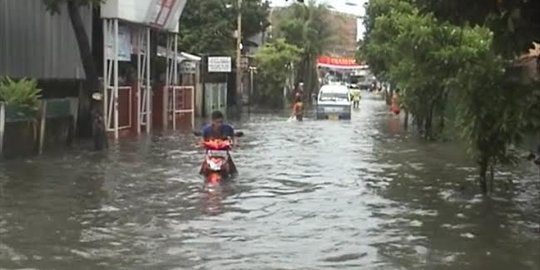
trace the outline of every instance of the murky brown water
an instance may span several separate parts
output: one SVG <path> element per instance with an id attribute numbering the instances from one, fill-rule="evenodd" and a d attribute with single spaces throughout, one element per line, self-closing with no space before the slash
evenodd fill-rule
<path id="1" fill-rule="evenodd" d="M 540 204 L 538 170 L 527 162 L 512 172 L 498 172 L 498 195 L 488 200 L 476 195 L 475 170 L 455 144 L 427 143 L 416 140 L 400 130 L 398 120 L 387 114 L 385 105 L 379 100 L 365 98 L 350 122 L 306 121 L 302 123 L 286 122 L 287 115 L 254 114 L 236 124 L 247 134 L 233 154 L 242 174 L 233 182 L 215 190 L 205 189 L 197 172 L 203 153 L 192 144 L 196 140 L 188 135 L 171 135 L 121 143 L 107 156 L 75 150 L 67 153 L 50 154 L 37 158 L 0 163 L 0 269 L 51 269 L 58 270 L 91 269 L 162 270 L 197 269 L 465 269 L 477 270 L 540 269 Z M 505 184 L 507 179 L 520 180 L 514 185 Z"/>

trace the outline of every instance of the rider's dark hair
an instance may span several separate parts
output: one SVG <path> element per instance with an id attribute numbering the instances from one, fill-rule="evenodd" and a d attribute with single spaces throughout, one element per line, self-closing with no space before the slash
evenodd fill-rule
<path id="1" fill-rule="evenodd" d="M 213 111 L 211 115 L 211 118 L 212 120 L 223 119 L 224 117 L 221 111 Z"/>

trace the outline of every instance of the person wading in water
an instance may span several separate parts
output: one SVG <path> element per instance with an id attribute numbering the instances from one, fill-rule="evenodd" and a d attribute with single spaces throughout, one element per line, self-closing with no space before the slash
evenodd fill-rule
<path id="1" fill-rule="evenodd" d="M 395 92 L 392 97 L 391 102 L 391 106 L 390 111 L 396 115 L 399 115 L 400 111 L 400 107 L 399 92 L 401 90 L 397 89 L 396 88 Z"/>
<path id="2" fill-rule="evenodd" d="M 298 121 L 303 121 L 303 106 L 302 99 L 301 95 L 297 94 L 297 95 L 294 102 L 293 109 L 293 115 L 296 119 Z"/>

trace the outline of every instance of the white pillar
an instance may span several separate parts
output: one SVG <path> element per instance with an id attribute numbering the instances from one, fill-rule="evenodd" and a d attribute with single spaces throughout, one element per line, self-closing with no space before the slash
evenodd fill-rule
<path id="1" fill-rule="evenodd" d="M 118 89 L 119 85 L 118 76 L 118 46 L 119 48 L 118 39 L 118 19 L 114 19 L 114 32 L 113 41 L 114 39 L 113 51 L 114 79 L 113 93 L 114 103 L 114 133 L 115 139 L 119 139 L 119 121 L 118 108 L 119 104 L 118 95 Z"/>
<path id="2" fill-rule="evenodd" d="M 150 134 L 151 128 L 151 120 L 152 116 L 151 103 L 152 94 L 150 82 L 150 62 L 151 58 L 150 49 L 150 28 L 147 28 L 146 31 L 147 34 L 146 39 L 147 40 L 146 45 L 146 93 L 147 91 L 146 108 L 147 112 L 146 115 L 147 119 L 146 120 L 146 132 Z"/>
<path id="3" fill-rule="evenodd" d="M 166 70 L 165 87 L 163 93 L 163 112 L 162 110 L 163 118 L 163 124 L 164 130 L 168 128 L 169 106 L 169 91 L 171 84 L 171 70 L 170 65 L 171 67 L 170 59 L 171 43 L 170 36 L 167 36 L 166 47 L 165 55 L 166 61 Z"/>
<path id="4" fill-rule="evenodd" d="M 142 101 L 142 86 L 143 82 L 142 73 L 142 53 L 143 35 L 141 30 L 138 30 L 137 33 L 137 44 L 136 42 L 137 48 L 137 108 L 136 106 L 137 114 L 137 134 L 140 134 L 141 130 L 142 118 L 141 114 L 142 110 L 141 99 Z"/>
<path id="5" fill-rule="evenodd" d="M 109 123 L 107 106 L 108 102 L 108 88 L 109 84 L 108 77 L 108 46 L 107 46 L 109 42 L 108 38 L 109 30 L 109 20 L 105 19 L 103 21 L 103 36 L 104 34 L 103 41 L 103 118 L 105 126 L 106 133 L 109 128 L 108 122 Z"/>

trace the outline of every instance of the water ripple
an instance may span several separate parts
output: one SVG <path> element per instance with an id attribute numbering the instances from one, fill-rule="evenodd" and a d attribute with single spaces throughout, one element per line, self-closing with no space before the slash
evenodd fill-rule
<path id="1" fill-rule="evenodd" d="M 521 179 L 515 188 L 490 199 L 474 196 L 474 166 L 460 154 L 459 146 L 426 143 L 413 139 L 399 127 L 399 119 L 389 114 L 382 100 L 366 97 L 351 121 L 316 121 L 308 118 L 302 123 L 286 122 L 287 115 L 252 114 L 246 121 L 234 123 L 247 133 L 233 153 L 241 174 L 232 182 L 213 188 L 204 186 L 198 172 L 203 152 L 195 147 L 196 139 L 187 134 L 167 134 L 127 141 L 115 146 L 107 156 L 75 149 L 61 155 L 0 163 L 0 269 L 131 269 L 175 270 L 184 269 L 463 269 L 536 269 L 540 266 L 538 240 L 540 199 L 532 175 L 537 172 L 525 168 L 517 173 L 499 172 L 498 177 Z"/>

